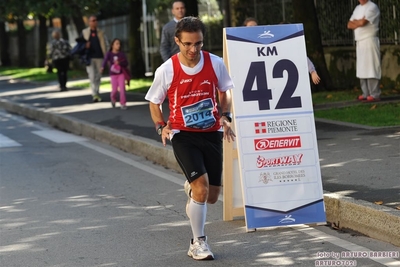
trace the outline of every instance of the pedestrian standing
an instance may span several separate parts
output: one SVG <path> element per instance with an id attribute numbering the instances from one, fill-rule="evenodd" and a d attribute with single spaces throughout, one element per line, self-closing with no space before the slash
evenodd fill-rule
<path id="1" fill-rule="evenodd" d="M 350 19 L 347 24 L 347 28 L 353 30 L 356 43 L 356 75 L 360 80 L 360 82 L 362 93 L 357 100 L 370 102 L 379 101 L 381 92 L 379 84 L 381 76 L 380 42 L 378 37 L 380 17 L 380 10 L 376 4 L 369 0 L 359 0 L 360 4 L 356 6 Z"/>
<path id="2" fill-rule="evenodd" d="M 67 91 L 66 82 L 67 84 L 67 73 L 69 68 L 69 64 L 71 47 L 68 41 L 61 38 L 60 30 L 54 30 L 52 33 L 53 41 L 52 39 L 51 46 L 50 57 L 52 61 L 53 66 L 57 69 L 58 83 L 59 81 L 60 91 Z"/>
<path id="3" fill-rule="evenodd" d="M 99 90 L 101 79 L 101 74 L 100 70 L 102 63 L 104 57 L 107 51 L 107 45 L 108 47 L 107 39 L 103 31 L 97 27 L 97 17 L 93 15 L 89 17 L 89 27 L 84 29 L 82 32 L 82 36 L 86 41 L 86 49 L 90 50 L 88 51 L 87 55 L 90 61 L 86 68 L 89 77 L 92 94 L 92 98 L 93 102 L 100 102 L 101 98 L 99 94 Z"/>
<path id="4" fill-rule="evenodd" d="M 311 78 L 312 82 L 316 85 L 319 84 L 320 80 L 321 80 L 318 74 L 312 61 L 307 57 L 308 70 L 311 76 Z"/>
<path id="5" fill-rule="evenodd" d="M 164 25 L 162 29 L 160 49 L 160 53 L 162 58 L 164 62 L 170 58 L 173 55 L 179 52 L 179 48 L 176 44 L 174 39 L 175 37 L 175 29 L 177 22 L 185 16 L 186 11 L 184 2 L 180 0 L 177 0 L 172 2 L 172 8 L 173 20 Z"/>
<path id="6" fill-rule="evenodd" d="M 126 104 L 125 78 L 124 69 L 128 68 L 128 63 L 127 58 L 125 54 L 121 49 L 121 43 L 120 39 L 116 38 L 111 42 L 110 49 L 104 58 L 100 72 L 102 73 L 107 63 L 110 67 L 109 71 L 110 75 L 112 90 L 110 94 L 111 104 L 114 109 L 118 96 L 118 87 L 119 89 L 119 98 L 121 109 L 125 110 L 127 109 Z"/>
<path id="7" fill-rule="evenodd" d="M 179 48 L 179 53 L 174 55 L 160 66 L 156 71 L 153 83 L 145 97 L 150 103 L 150 110 L 152 119 L 164 145 L 167 139 L 171 141 L 174 154 L 187 180 L 184 187 L 188 200 L 186 207 L 186 213 L 189 218 L 193 236 L 187 254 L 195 260 L 212 260 L 214 256 L 209 247 L 205 233 L 205 226 L 207 210 L 207 204 L 213 204 L 217 201 L 221 188 L 222 164 L 222 140 L 234 141 L 235 135 L 231 127 L 231 96 L 230 89 L 233 88 L 233 83 L 221 58 L 205 51 L 201 50 L 204 41 L 205 25 L 197 17 L 185 17 L 176 24 L 175 41 Z M 168 97 L 170 113 L 169 120 L 165 122 L 160 104 Z M 217 95 L 219 102 L 220 114 L 217 107 Z"/>

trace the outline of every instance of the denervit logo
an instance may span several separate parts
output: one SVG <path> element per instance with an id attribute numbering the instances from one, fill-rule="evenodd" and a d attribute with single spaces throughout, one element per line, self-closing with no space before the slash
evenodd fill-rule
<path id="1" fill-rule="evenodd" d="M 271 138 L 255 139 L 254 142 L 255 150 L 268 150 L 279 149 L 296 148 L 301 147 L 301 143 L 300 136 L 292 136 L 288 137 Z"/>

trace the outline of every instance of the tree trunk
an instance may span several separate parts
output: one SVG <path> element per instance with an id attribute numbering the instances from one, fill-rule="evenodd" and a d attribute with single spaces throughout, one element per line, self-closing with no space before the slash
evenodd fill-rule
<path id="1" fill-rule="evenodd" d="M 28 62 L 27 59 L 27 52 L 26 35 L 26 31 L 22 19 L 18 19 L 17 21 L 17 25 L 18 45 L 18 66 L 21 67 L 26 67 Z"/>
<path id="2" fill-rule="evenodd" d="M 9 66 L 11 65 L 11 61 L 9 55 L 9 36 L 5 30 L 5 23 L 4 21 L 0 21 L 0 41 L 1 39 L 0 46 L 0 60 L 1 66 Z"/>
<path id="3" fill-rule="evenodd" d="M 230 0 L 222 0 L 221 2 L 223 18 L 223 27 L 230 27 L 232 25 L 231 20 L 231 11 Z"/>
<path id="4" fill-rule="evenodd" d="M 82 32 L 82 30 L 86 27 L 84 22 L 83 20 L 83 16 L 80 9 L 78 5 L 72 5 L 72 9 L 74 10 L 72 18 L 73 21 L 77 30 L 78 36 L 80 36 Z"/>
<path id="5" fill-rule="evenodd" d="M 145 67 L 142 54 L 141 41 L 141 34 L 140 30 L 142 14 L 142 0 L 130 0 L 129 17 L 129 55 L 130 69 L 132 78 L 141 78 L 145 77 Z"/>
<path id="6" fill-rule="evenodd" d="M 47 19 L 43 16 L 39 15 L 39 46 L 38 50 L 39 56 L 39 67 L 44 67 L 44 63 L 47 57 L 47 49 L 48 37 L 48 33 L 47 24 L 46 26 Z"/>
<path id="7" fill-rule="evenodd" d="M 314 3 L 314 0 L 292 0 L 292 4 L 294 13 L 294 20 L 299 23 L 303 23 L 304 27 L 307 52 L 308 56 L 314 64 L 318 73 L 321 78 L 321 83 L 317 86 L 313 86 L 312 90 L 333 90 L 334 88 L 325 60 L 318 20 Z"/>
<path id="8" fill-rule="evenodd" d="M 68 32 L 66 27 L 69 21 L 69 16 L 68 18 L 65 16 L 61 16 L 61 28 L 62 38 L 68 41 L 69 41 L 69 39 Z"/>
<path id="9" fill-rule="evenodd" d="M 185 15 L 187 16 L 191 16 L 198 17 L 198 1 L 196 0 L 184 0 L 183 2 L 185 3 L 186 13 Z"/>

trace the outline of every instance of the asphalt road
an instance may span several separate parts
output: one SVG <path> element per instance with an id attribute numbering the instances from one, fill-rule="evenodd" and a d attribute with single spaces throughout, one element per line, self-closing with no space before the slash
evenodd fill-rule
<path id="1" fill-rule="evenodd" d="M 365 200 L 372 203 L 382 201 L 383 205 L 391 208 L 395 208 L 400 205 L 400 127 L 375 128 L 354 124 L 341 123 L 316 119 L 316 127 L 323 186 L 324 190 L 357 199 Z M 91 123 L 108 127 L 114 130 L 137 136 L 148 138 L 160 142 L 160 138 L 155 131 L 149 114 L 148 102 L 144 100 L 144 94 L 127 93 L 128 110 L 112 109 L 109 100 L 109 93 L 102 92 L 103 103 L 91 103 L 90 90 L 74 89 L 72 81 L 67 85 L 72 88 L 67 92 L 59 92 L 57 86 L 51 84 L 46 86 L 36 84 L 19 82 L 9 83 L 7 78 L 2 78 L 0 82 L 0 97 L 17 103 L 30 105 L 36 108 L 73 117 Z M 168 115 L 168 105 L 164 102 L 163 111 Z"/>
<path id="2" fill-rule="evenodd" d="M 398 247 L 353 233 L 336 231 L 326 226 L 303 226 L 269 229 L 246 233 L 244 220 L 222 221 L 222 202 L 209 206 L 206 231 L 217 260 L 210 262 L 197 262 L 186 256 L 191 231 L 185 213 L 186 198 L 182 185 L 184 180 L 181 175 L 133 155 L 95 141 L 53 129 L 43 124 L 4 112 L 0 113 L 0 266 L 11 267 L 30 267 L 61 266 L 65 267 L 96 266 L 273 266 L 327 266 L 327 262 L 319 261 L 337 259 L 336 264 L 351 266 L 400 266 Z M 366 258 L 361 254 L 344 257 L 347 251 L 370 253 L 376 251 L 394 252 L 391 258 Z"/>

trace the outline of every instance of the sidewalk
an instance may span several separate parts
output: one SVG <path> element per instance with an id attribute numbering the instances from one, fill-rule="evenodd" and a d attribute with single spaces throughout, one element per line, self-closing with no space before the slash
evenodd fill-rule
<path id="1" fill-rule="evenodd" d="M 376 128 L 316 119 L 317 137 L 327 216 L 327 220 L 340 228 L 349 228 L 378 239 L 400 246 L 400 211 L 395 208 L 400 205 L 400 127 Z M 67 84 L 71 89 L 66 92 L 60 92 L 54 83 L 46 85 L 22 82 L 9 83 L 8 79 L 0 76 L 0 108 L 36 120 L 42 121 L 62 130 L 89 137 L 112 145 L 125 151 L 136 154 L 167 168 L 180 171 L 172 152 L 171 146 L 163 147 L 151 121 L 148 104 L 143 94 L 127 93 L 128 110 L 112 109 L 109 100 L 109 93 L 102 93 L 103 102 L 91 103 L 90 89 L 74 89 L 72 82 Z M 356 100 L 336 104 L 340 106 L 356 104 Z M 382 101 L 400 101 L 400 99 L 390 98 Z M 325 106 L 315 106 L 315 109 L 328 108 Z M 382 205 L 373 204 L 378 201 L 383 201 Z M 163 111 L 169 109 L 165 102 Z"/>

